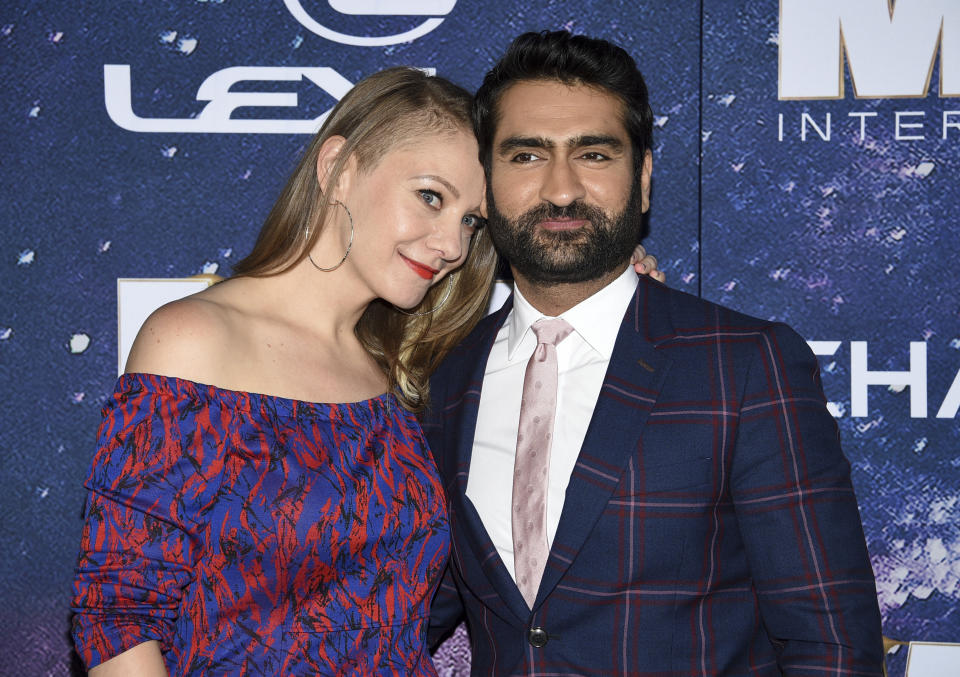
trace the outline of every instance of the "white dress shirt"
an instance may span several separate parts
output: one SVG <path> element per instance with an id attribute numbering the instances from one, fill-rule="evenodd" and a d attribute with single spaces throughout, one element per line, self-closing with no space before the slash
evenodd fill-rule
<path id="1" fill-rule="evenodd" d="M 466 493 L 476 509 L 510 575 L 515 577 L 511 521 L 511 497 L 521 397 L 526 366 L 536 347 L 536 338 L 529 327 L 543 316 L 515 288 L 513 306 L 492 347 L 485 370 Z M 573 328 L 573 332 L 557 345 L 558 393 L 547 492 L 547 539 L 551 548 L 561 515 L 567 486 L 578 457 L 604 378 L 624 314 L 637 286 L 637 275 L 631 265 L 608 285 L 561 315 Z"/>

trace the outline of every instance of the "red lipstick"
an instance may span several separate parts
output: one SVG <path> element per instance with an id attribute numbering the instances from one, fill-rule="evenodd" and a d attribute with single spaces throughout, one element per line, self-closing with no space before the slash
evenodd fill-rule
<path id="1" fill-rule="evenodd" d="M 429 280 L 434 279 L 432 278 L 441 271 L 438 270 L 420 263 L 400 254 L 401 257 L 414 272 L 424 279 Z"/>

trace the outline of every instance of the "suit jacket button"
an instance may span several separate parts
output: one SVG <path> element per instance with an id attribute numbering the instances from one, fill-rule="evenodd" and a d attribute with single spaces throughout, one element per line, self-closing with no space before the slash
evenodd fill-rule
<path id="1" fill-rule="evenodd" d="M 542 648 L 548 643 L 548 634 L 542 627 L 534 627 L 529 630 L 528 635 L 528 640 L 531 646 L 535 648 Z"/>

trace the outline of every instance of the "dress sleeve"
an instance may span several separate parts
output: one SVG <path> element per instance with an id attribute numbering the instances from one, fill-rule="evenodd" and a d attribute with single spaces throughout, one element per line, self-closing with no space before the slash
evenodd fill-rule
<path id="1" fill-rule="evenodd" d="M 196 400 L 144 379 L 123 377 L 106 405 L 98 434 L 97 450 L 85 485 L 88 490 L 84 524 L 74 586 L 72 634 L 77 651 L 89 669 L 145 641 L 158 640 L 164 653 L 169 650 L 184 588 L 194 579 L 193 570 L 200 548 L 193 508 L 196 498 L 206 492 L 202 461 L 192 446 L 198 410 Z"/>

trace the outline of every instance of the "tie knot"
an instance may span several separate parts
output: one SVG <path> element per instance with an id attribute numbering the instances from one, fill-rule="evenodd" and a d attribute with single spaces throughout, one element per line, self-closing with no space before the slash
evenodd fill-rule
<path id="1" fill-rule="evenodd" d="M 537 338 L 539 344 L 547 344 L 556 345 L 569 335 L 573 331 L 573 327 L 564 320 L 559 318 L 548 319 L 542 318 L 533 324 L 531 328 Z"/>

